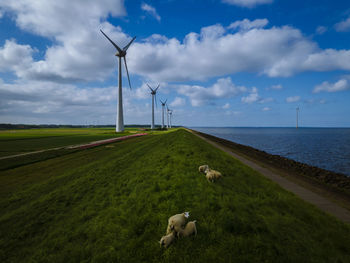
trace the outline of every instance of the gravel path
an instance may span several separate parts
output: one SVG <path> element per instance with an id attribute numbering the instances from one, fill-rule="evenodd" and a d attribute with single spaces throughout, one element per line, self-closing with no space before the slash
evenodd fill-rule
<path id="1" fill-rule="evenodd" d="M 227 147 L 221 145 L 208 139 L 203 137 L 196 133 L 188 130 L 197 136 L 218 148 L 229 154 L 243 163 L 249 166 L 271 180 L 275 182 L 285 189 L 293 193 L 302 199 L 316 206 L 320 209 L 334 216 L 343 222 L 350 223 L 350 212 L 346 209 L 315 193 L 273 172 L 266 168 L 262 167 L 254 162 L 246 159 L 241 156 L 234 153 Z"/>

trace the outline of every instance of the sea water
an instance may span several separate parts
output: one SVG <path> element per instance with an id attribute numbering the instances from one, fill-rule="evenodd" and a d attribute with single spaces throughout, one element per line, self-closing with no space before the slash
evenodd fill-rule
<path id="1" fill-rule="evenodd" d="M 234 128 L 226 127 L 222 128 L 206 127 L 193 127 L 192 129 L 241 144 L 253 147 L 271 154 L 279 155 L 293 160 L 332 171 L 342 173 L 350 176 L 350 128 L 260 128 Z"/>

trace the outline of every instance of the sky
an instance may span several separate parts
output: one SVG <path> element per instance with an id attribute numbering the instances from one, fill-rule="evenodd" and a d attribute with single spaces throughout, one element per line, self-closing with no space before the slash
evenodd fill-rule
<path id="1" fill-rule="evenodd" d="M 147 85 L 154 87 L 160 84 L 157 96 L 158 106 L 155 110 L 155 124 L 161 124 L 161 105 L 158 99 L 167 100 L 169 108 L 173 110 L 173 124 L 191 127 L 197 126 L 254 127 L 293 127 L 296 123 L 296 108 L 299 107 L 299 127 L 350 127 L 350 6 L 343 0 L 188 0 L 126 1 L 118 0 L 18 0 L 14 1 L 0 0 L 0 123 L 97 125 L 116 124 L 118 76 L 116 50 L 101 33 L 100 28 L 121 47 L 136 36 L 126 55 L 132 90 L 129 86 L 123 66 L 123 103 L 125 124 L 151 124 L 151 95 Z"/>

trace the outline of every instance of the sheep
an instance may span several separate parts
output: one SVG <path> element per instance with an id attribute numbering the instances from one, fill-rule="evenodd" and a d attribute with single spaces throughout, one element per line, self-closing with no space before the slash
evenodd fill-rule
<path id="1" fill-rule="evenodd" d="M 199 166 L 199 172 L 206 173 L 206 170 L 210 168 L 209 167 L 208 165 L 203 165 Z"/>
<path id="2" fill-rule="evenodd" d="M 183 230 L 182 228 L 177 232 L 178 238 L 181 237 L 185 237 L 189 236 L 193 234 L 196 236 L 197 234 L 196 223 L 195 225 L 196 221 L 197 220 L 192 221 L 188 222 L 185 228 Z"/>
<path id="3" fill-rule="evenodd" d="M 185 213 L 178 214 L 171 216 L 168 220 L 168 225 L 166 233 L 167 235 L 175 229 L 177 229 L 177 230 L 181 228 L 185 225 L 186 221 L 186 220 L 189 216 L 189 212 L 183 212 Z"/>
<path id="4" fill-rule="evenodd" d="M 208 172 L 207 174 L 206 172 L 206 177 L 209 182 L 214 182 L 215 178 L 213 173 Z"/>
<path id="5" fill-rule="evenodd" d="M 167 235 L 163 236 L 159 242 L 160 243 L 160 247 L 164 246 L 166 248 L 171 245 L 171 243 L 175 240 L 175 236 L 174 232 L 172 232 Z"/>
<path id="6" fill-rule="evenodd" d="M 215 170 L 209 169 L 207 170 L 206 171 L 206 176 L 207 180 L 212 182 L 220 178 L 221 176 L 222 178 L 222 174 L 219 172 Z"/>

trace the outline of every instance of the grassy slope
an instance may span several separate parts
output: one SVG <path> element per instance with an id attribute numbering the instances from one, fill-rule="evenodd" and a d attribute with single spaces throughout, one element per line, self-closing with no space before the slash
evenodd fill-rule
<path id="1" fill-rule="evenodd" d="M 81 261 L 114 262 L 149 261 L 162 262 L 350 262 L 350 228 L 302 201 L 210 145 L 184 130 L 170 133 L 143 137 L 113 144 L 114 148 L 104 146 L 78 152 L 0 173 L 0 261 L 77 262 Z M 168 216 L 185 211 L 190 211 L 192 220 L 197 219 L 198 236 L 177 241 L 167 250 L 160 249 L 157 242 L 166 230 Z M 221 171 L 226 177 L 214 184 L 208 183 L 198 171 L 198 166 L 205 163 Z"/>

